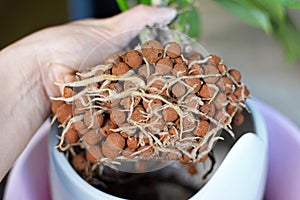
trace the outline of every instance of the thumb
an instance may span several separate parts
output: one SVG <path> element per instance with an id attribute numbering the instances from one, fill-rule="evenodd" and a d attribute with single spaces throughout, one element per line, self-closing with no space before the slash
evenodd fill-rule
<path id="1" fill-rule="evenodd" d="M 139 5 L 127 11 L 117 15 L 113 17 L 102 20 L 91 20 L 101 33 L 106 33 L 103 30 L 103 23 L 109 31 L 106 35 L 101 34 L 104 36 L 100 42 L 88 55 L 85 59 L 84 63 L 80 66 L 80 70 L 97 63 L 98 62 L 101 61 L 110 54 L 115 53 L 119 51 L 125 47 L 146 25 L 153 26 L 154 24 L 167 25 L 175 18 L 177 13 L 175 9 L 171 8 L 163 7 L 154 7 Z"/>
<path id="2" fill-rule="evenodd" d="M 176 16 L 177 13 L 175 9 L 167 7 L 153 7 L 141 5 L 135 7 L 112 18 L 112 22 L 122 32 L 141 28 L 147 25 L 152 26 L 155 24 L 166 25 L 170 23 Z"/>

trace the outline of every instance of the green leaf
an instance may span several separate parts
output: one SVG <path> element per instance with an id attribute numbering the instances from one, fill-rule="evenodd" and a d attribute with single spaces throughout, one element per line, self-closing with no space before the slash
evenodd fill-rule
<path id="1" fill-rule="evenodd" d="M 126 0 L 116 0 L 117 3 L 119 7 L 122 12 L 128 10 L 129 8 Z"/>
<path id="2" fill-rule="evenodd" d="M 191 37 L 195 38 L 200 37 L 200 22 L 198 10 L 194 5 L 191 9 L 192 10 L 188 12 L 187 19 L 186 18 L 187 22 L 188 26 L 188 35 Z"/>
<path id="3" fill-rule="evenodd" d="M 293 9 L 300 9 L 300 2 L 299 1 L 291 0 L 281 0 L 282 4 L 287 7 Z"/>
<path id="4" fill-rule="evenodd" d="M 226 9 L 234 15 L 247 23 L 253 26 L 255 26 L 263 29 L 266 33 L 270 33 L 272 32 L 272 28 L 270 18 L 268 14 L 253 6 L 251 2 L 243 0 L 239 1 L 235 1 L 225 0 L 227 1 L 219 0 L 215 0 L 217 3 Z"/>
<path id="5" fill-rule="evenodd" d="M 271 17 L 272 18 L 277 21 L 283 21 L 285 17 L 285 12 L 284 7 L 281 2 L 281 0 L 253 0 L 253 2 L 257 7 L 258 8 L 264 11 L 270 15 Z"/>
<path id="6" fill-rule="evenodd" d="M 151 5 L 151 0 L 141 0 L 141 4 L 147 5 Z"/>

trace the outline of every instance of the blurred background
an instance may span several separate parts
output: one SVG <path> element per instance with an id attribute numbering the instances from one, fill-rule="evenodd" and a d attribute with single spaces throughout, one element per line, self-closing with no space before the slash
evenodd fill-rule
<path id="1" fill-rule="evenodd" d="M 243 76 L 243 82 L 247 84 L 253 97 L 262 100 L 285 115 L 299 127 L 300 123 L 300 65 L 299 61 L 288 64 L 285 60 L 284 54 L 281 47 L 276 40 L 266 34 L 261 30 L 249 26 L 237 19 L 213 2 L 208 0 L 201 0 L 200 3 L 201 14 L 200 18 L 202 29 L 202 36 L 199 41 L 210 53 L 218 55 L 223 58 L 225 64 L 233 68 L 240 70 Z M 46 27 L 60 24 L 83 17 L 106 17 L 114 15 L 121 11 L 113 0 L 104 0 L 100 1 L 94 0 L 55 0 L 49 1 L 27 0 L 0 0 L 0 49 L 29 34 L 35 31 Z M 295 10 L 289 10 L 291 16 L 300 28 L 300 12 Z"/>

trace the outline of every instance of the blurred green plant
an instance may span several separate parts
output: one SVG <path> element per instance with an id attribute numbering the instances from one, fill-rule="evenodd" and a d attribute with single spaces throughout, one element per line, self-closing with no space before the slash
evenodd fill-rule
<path id="1" fill-rule="evenodd" d="M 276 38 L 284 49 L 287 61 L 292 62 L 300 59 L 300 31 L 290 17 L 288 11 L 290 9 L 300 9 L 300 2 L 295 0 L 213 0 L 215 2 L 233 15 L 250 25 L 262 29 L 267 34 Z M 200 2 L 200 0 L 126 0 L 116 0 L 122 12 L 139 4 L 158 6 L 168 6 L 173 7 L 178 10 L 178 15 L 174 21 L 170 24 L 170 28 L 180 31 L 194 38 L 198 38 L 201 37 Z"/>

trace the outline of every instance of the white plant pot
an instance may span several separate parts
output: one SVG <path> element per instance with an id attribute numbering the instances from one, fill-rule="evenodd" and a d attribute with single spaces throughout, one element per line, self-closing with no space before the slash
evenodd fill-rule
<path id="1" fill-rule="evenodd" d="M 267 150 L 268 143 L 266 126 L 262 117 L 252 100 L 247 100 L 247 104 L 250 109 L 253 120 L 253 124 L 255 133 L 244 133 L 235 143 L 231 148 L 222 162 L 217 160 L 217 169 L 205 185 L 189 199 L 198 200 L 202 199 L 209 200 L 217 200 L 222 199 L 227 200 L 251 200 L 262 199 L 265 186 L 267 170 Z M 95 188 L 80 177 L 70 164 L 63 154 L 54 148 L 57 143 L 56 135 L 58 130 L 52 126 L 49 143 L 49 157 L 50 169 L 49 173 L 52 196 L 54 200 L 63 200 L 67 199 L 78 200 L 87 199 L 92 200 L 107 199 L 111 199 L 115 200 L 120 198 L 106 193 Z"/>

